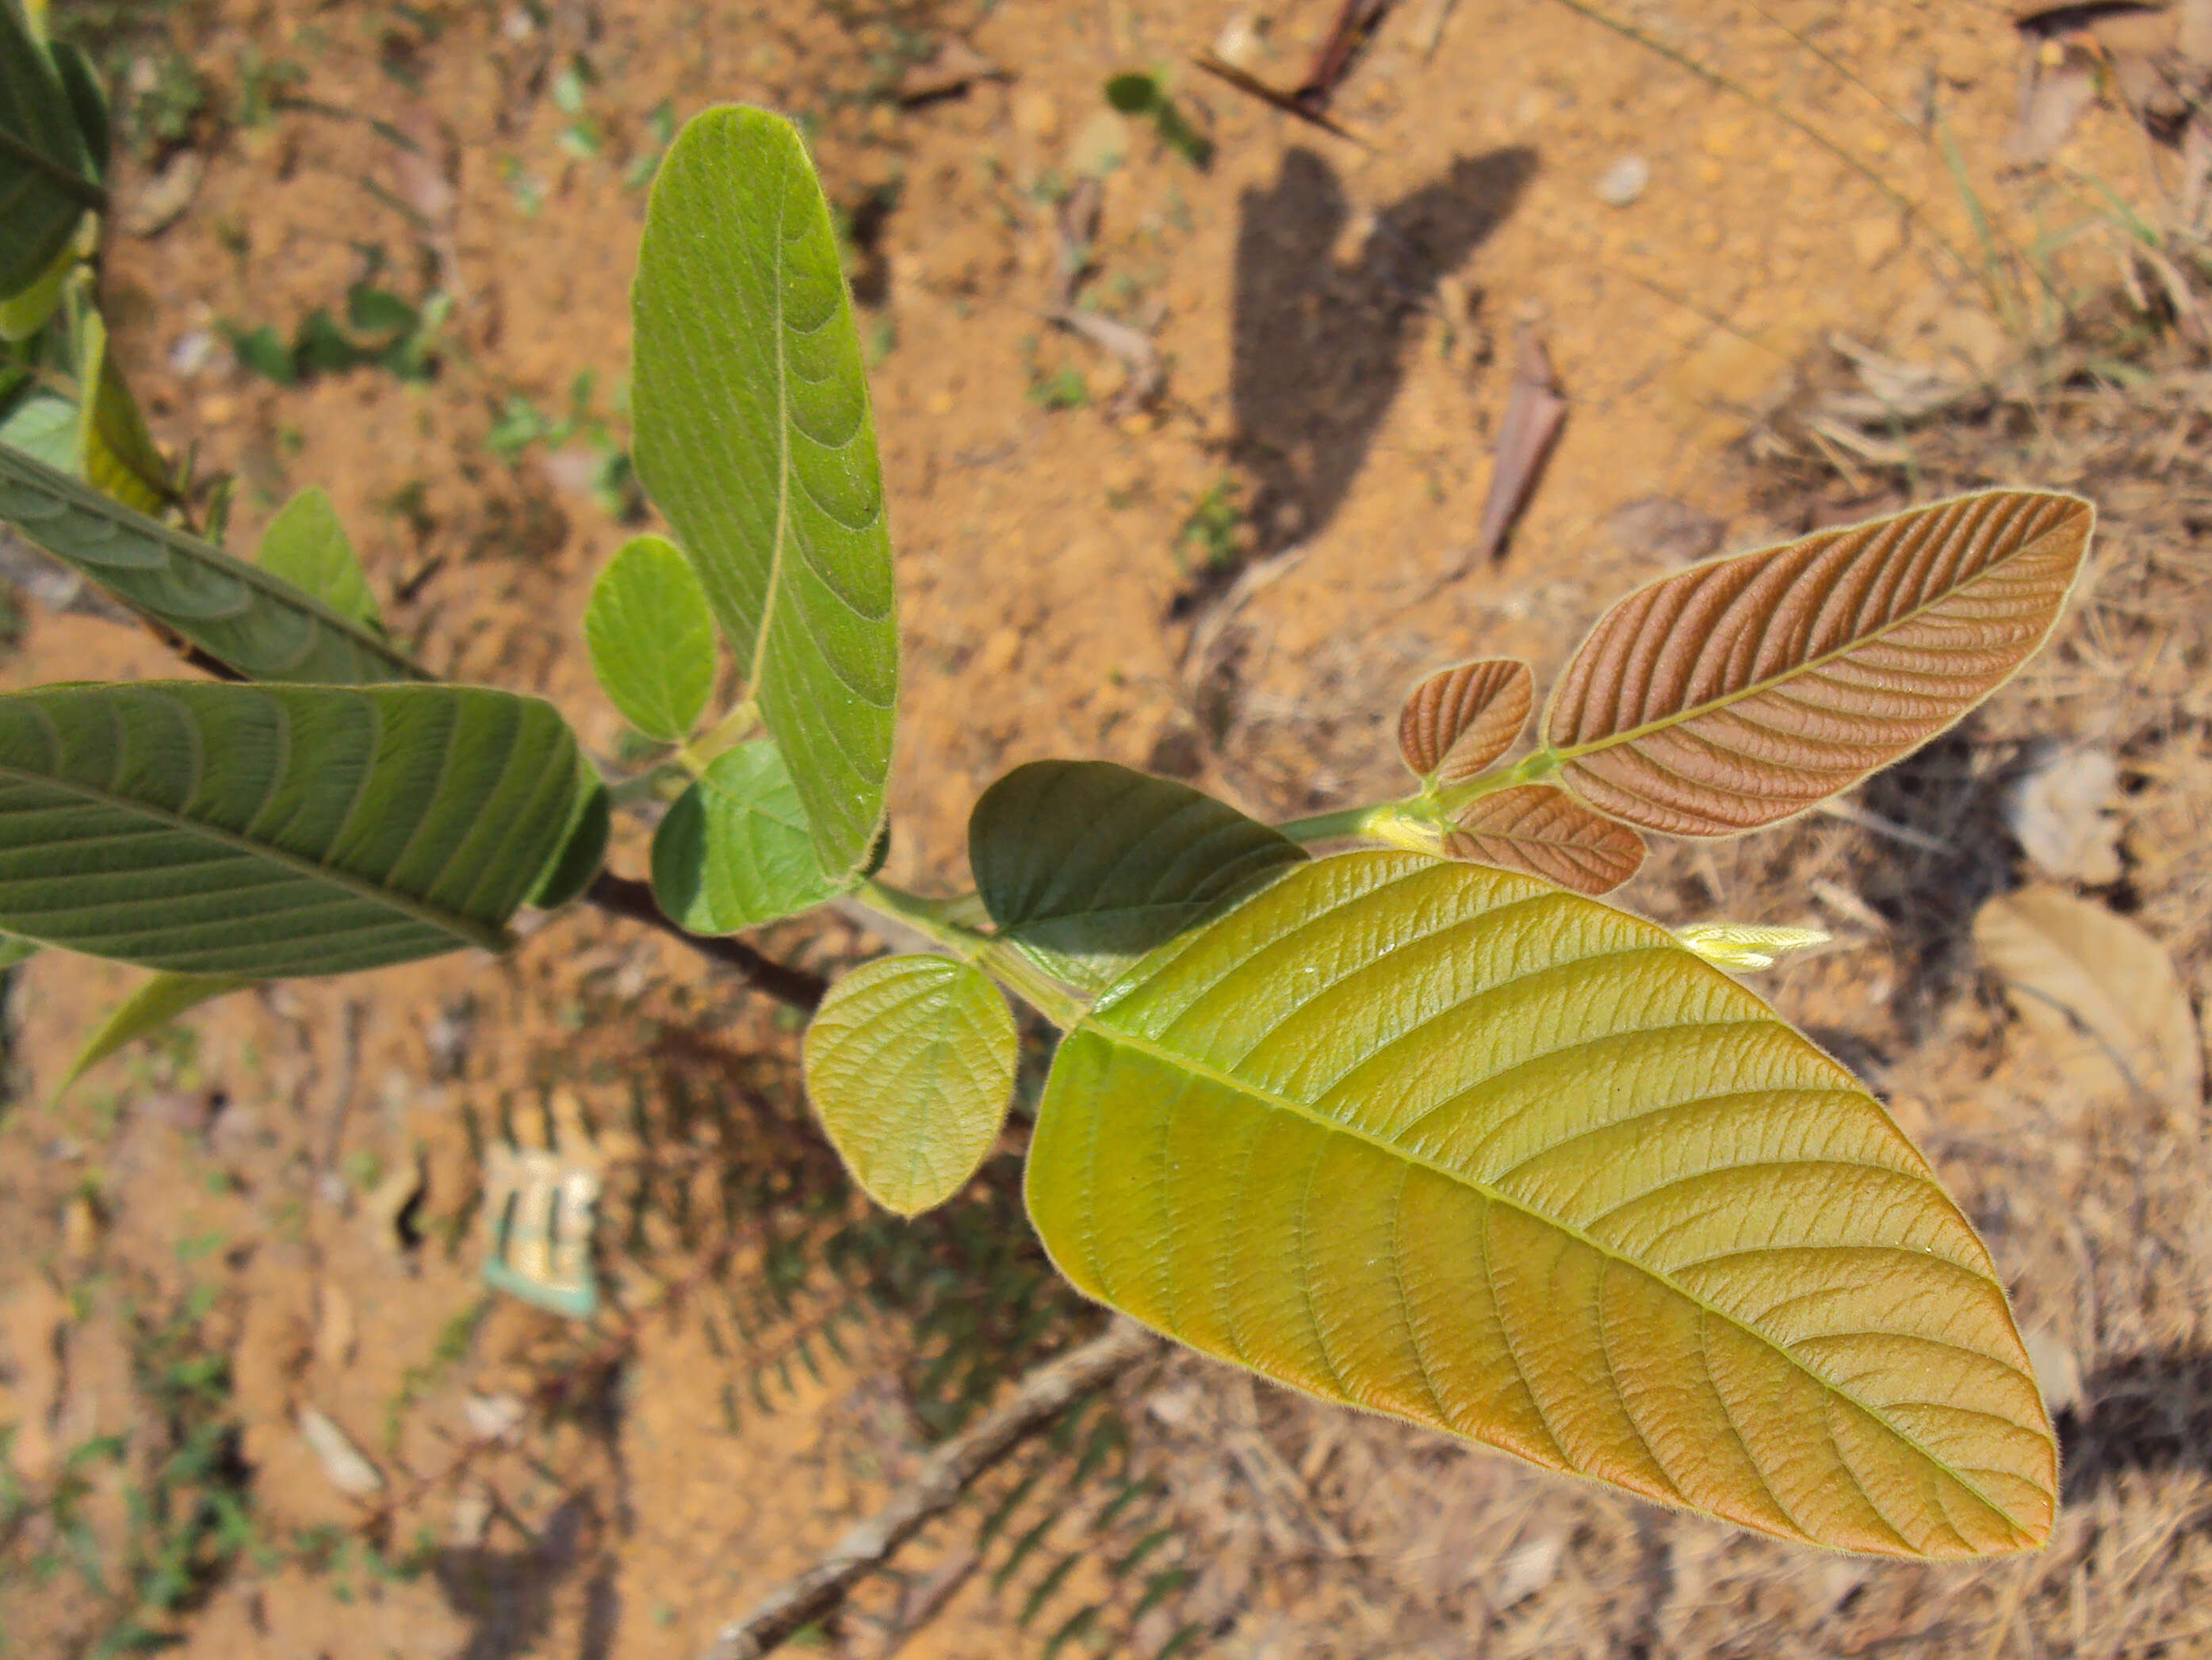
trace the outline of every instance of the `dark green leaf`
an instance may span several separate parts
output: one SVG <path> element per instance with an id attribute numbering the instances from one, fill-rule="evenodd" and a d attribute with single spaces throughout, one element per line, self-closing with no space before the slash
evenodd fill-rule
<path id="1" fill-rule="evenodd" d="M 51 687 L 0 696 L 0 929 L 46 943 L 177 972 L 270 977 L 339 972 L 418 958 L 470 945 L 503 949 L 506 921 L 551 858 L 579 788 L 583 762 L 561 716 L 541 701 L 479 688 L 262 686 L 197 682 Z"/>
<path id="2" fill-rule="evenodd" d="M 1114 76 L 1104 83 L 1104 94 L 1107 101 L 1115 111 L 1127 115 L 1142 115 L 1153 110 L 1158 100 L 1158 89 L 1155 78 L 1148 73 L 1129 72 Z"/>
<path id="3" fill-rule="evenodd" d="M 40 279 L 74 234 L 82 214 L 102 198 L 70 94 L 43 42 L 35 38 L 14 0 L 0 0 L 0 299 L 15 295 Z"/>
<path id="4" fill-rule="evenodd" d="M 130 605 L 241 674 L 252 678 L 338 684 L 423 679 L 428 675 L 385 640 L 262 569 L 113 501 L 75 478 L 19 451 L 0 447 L 0 518 Z"/>
<path id="5" fill-rule="evenodd" d="M 882 817 L 897 694 L 897 630 L 892 563 L 863 363 L 828 206 L 798 133 L 787 120 L 759 110 L 725 106 L 693 118 L 672 145 L 654 183 L 633 293 L 637 471 L 692 562 L 769 730 L 782 747 L 822 870 L 842 879 L 865 858 Z"/>
<path id="6" fill-rule="evenodd" d="M 604 782 L 595 776 L 586 779 L 572 818 L 556 853 L 526 902 L 544 910 L 559 908 L 580 894 L 602 866 L 611 830 L 611 798 Z"/>
<path id="7" fill-rule="evenodd" d="M 49 52 L 74 113 L 94 179 L 105 179 L 112 143 L 109 102 L 96 70 L 83 52 L 70 42 L 56 40 L 49 42 Z"/>
<path id="8" fill-rule="evenodd" d="M 1108 763 L 1048 761 L 1018 767 L 994 783 L 976 803 L 969 824 L 969 858 L 981 897 L 994 924 L 1048 970 L 1086 992 L 1100 991 L 1136 958 L 1307 857 L 1299 845 L 1216 799 L 1184 785 Z"/>
<path id="9" fill-rule="evenodd" d="M 270 325 L 262 325 L 248 331 L 225 325 L 234 353 L 242 366 L 280 385 L 289 386 L 299 380 L 300 370 L 292 349 Z"/>
<path id="10" fill-rule="evenodd" d="M 668 915 L 690 932 L 702 934 L 727 933 L 805 910 L 842 891 L 844 884 L 823 875 L 797 790 L 777 745 L 771 739 L 755 739 L 723 752 L 671 807 L 655 833 L 651 873 L 657 900 Z"/>

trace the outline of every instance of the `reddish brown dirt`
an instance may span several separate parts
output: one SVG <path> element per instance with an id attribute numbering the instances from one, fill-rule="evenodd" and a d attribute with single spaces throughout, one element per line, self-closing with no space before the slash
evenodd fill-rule
<path id="1" fill-rule="evenodd" d="M 238 479 L 241 546 L 293 489 L 331 489 L 398 629 L 453 675 L 555 699 L 603 754 L 620 724 L 590 684 L 575 619 L 598 568 L 629 531 L 584 487 L 595 453 L 580 436 L 507 458 L 486 444 L 514 397 L 557 416 L 580 372 L 620 435 L 629 280 L 644 193 L 624 179 L 668 100 L 678 114 L 741 98 L 805 113 L 833 197 L 848 207 L 896 187 L 862 253 L 878 421 L 900 553 L 906 669 L 890 875 L 923 888 L 960 886 L 969 804 L 1006 768 L 1044 755 L 1100 756 L 1190 777 L 1279 816 L 1394 788 L 1396 697 L 1420 671 L 1473 653 L 1517 653 L 1544 682 L 1610 596 L 1684 552 L 1615 516 L 1643 497 L 1686 503 L 1692 552 L 1798 528 L 1816 498 L 1889 487 L 1788 438 L 1832 331 L 1972 375 L 1999 376 L 2021 345 L 1971 280 L 1980 261 L 1968 203 L 1937 149 L 1883 109 L 1934 99 L 1977 198 L 2012 246 L 2094 198 L 2156 199 L 2132 124 L 2092 112 L 2057 170 L 2008 174 L 2016 44 L 2000 8 L 1622 5 L 1644 27 L 1814 126 L 1921 206 L 1919 224 L 1830 149 L 1549 0 L 1399 6 L 1340 111 L 1367 149 L 1310 132 L 1178 66 L 1231 9 L 1098 3 L 331 7 L 307 0 L 177 0 L 131 49 L 183 52 L 211 94 L 191 138 L 207 175 L 183 216 L 152 238 L 111 238 L 105 292 L 123 362 L 172 451 Z M 670 1129 L 660 1096 L 649 1162 L 698 1173 L 794 1101 L 792 1026 L 665 943 L 576 915 L 554 918 L 503 963 L 472 958 L 238 996 L 54 1100 L 70 1050 L 129 976 L 46 956 L 19 976 L 10 1006 L 18 1091 L 0 1138 L 0 1219 L 20 1243 L 0 1297 L 12 1460 L 28 1487 L 89 1436 L 133 1436 L 129 1461 L 100 1465 L 91 1534 L 113 1558 L 161 1436 L 147 1429 L 127 1316 L 210 1298 L 197 1341 L 229 1362 L 228 1408 L 268 1538 L 324 1527 L 436 1550 L 416 1577 L 386 1581 L 360 1555 L 240 1561 L 173 1621 L 185 1655 L 659 1656 L 696 1652 L 714 1624 L 802 1564 L 915 1464 L 912 1336 L 899 1319 L 855 1323 L 848 1361 L 797 1370 L 771 1414 L 724 1409 L 737 1362 L 697 1318 L 571 1329 L 486 1295 L 465 1108 L 480 1123 L 567 1081 L 619 1126 L 637 1055 L 690 1033 L 672 1064 L 729 1100 L 771 1104 Z M 2188 1633 L 2209 1555 L 2197 1383 L 2158 1383 L 2197 1449 L 2080 1493 L 2045 1564 L 1934 1574 L 1789 1553 L 1183 1359 L 1123 1395 L 1139 1467 L 1170 1495 L 1175 1533 L 1157 1560 L 1193 1569 L 1170 1603 L 1136 1623 L 1148 1654 L 1185 1618 L 1208 1633 L 1188 1653 L 1259 1655 L 2212 1652 Z M 2119 1139 L 2038 1143 L 2008 1167 L 2007 1117 L 2052 1084 L 1978 999 L 1970 964 L 1888 937 L 1809 961 L 1771 983 L 1784 1009 L 1854 1060 L 1878 1059 L 1900 1118 L 1972 1195 L 2027 1318 L 2063 1334 L 2084 1371 L 2202 1349 L 2209 1252 L 2185 1199 L 2201 1148 Z M 1799 921 L 1814 877 L 1881 903 L 1949 879 L 1840 824 L 1658 860 L 1626 897 L 1672 921 L 1717 910 Z M 424 384 L 368 368 L 281 388 L 237 367 L 220 325 L 334 310 L 380 246 L 381 282 L 453 307 Z M 1565 437 L 1504 557 L 1461 573 L 1480 516 L 1517 323 L 1533 324 L 1572 401 Z M 1168 389 L 1125 408 L 1117 369 L 1041 313 L 1057 240 L 1050 198 L 1104 153 L 1103 224 L 1087 293 L 1156 333 Z M 1000 1589 L 987 1571 L 957 1577 L 942 1617 L 898 1651 L 997 1657 L 1041 1648 L 1055 1616 L 1017 1629 L 1033 1572 Z M 33 614 L 7 684 L 173 668 L 151 642 L 78 617 Z M 18 1653 L 66 1653 L 112 1613 L 72 1572 L 0 1586 L 0 1625 Z M 1162 64 L 1218 150 L 1207 171 L 1105 111 L 1100 87 L 1133 66 Z M 2157 450 L 2085 465 L 2056 441 L 1929 464 L 1932 479 L 2154 477 Z M 714 1248 L 657 1217 L 611 1256 L 621 1301 L 647 1310 Z M 880 96 L 917 36 L 958 33 L 1005 71 L 911 109 Z M 2201 708 L 2139 810 L 2162 848 L 2200 836 Z M 1230 480 L 1254 511 L 1229 546 L 1273 561 L 1223 599 L 1185 520 Z M 325 1414 L 385 1470 L 390 1516 L 343 1497 L 297 1428 L 302 1406 Z M 2200 905 L 2182 866 L 2145 885 L 2161 934 L 2205 990 Z M 1328 18 L 1321 0 L 1264 14 L 1262 72 L 1287 80 Z M 528 1408 L 516 1443 L 453 1468 L 471 1392 Z M 1993 727 L 2095 728 L 2077 693 L 2032 682 Z M 595 156 L 563 149 L 558 77 L 580 61 Z M 830 965 L 863 948 L 843 925 L 777 931 L 776 946 Z M 296 103 L 255 125 L 222 120 L 281 59 Z M 2111 228 L 2093 228 L 2054 267 L 2061 283 L 2102 284 Z M 1619 156 L 1648 163 L 1643 195 L 1607 207 L 1595 181 Z M 2124 1283 L 2068 1256 L 2134 1251 L 2148 1264 Z M 919 1575 L 960 1558 L 973 1523 L 933 1535 Z M 865 1619 L 833 1640 L 854 1656 L 893 1648 Z M 2170 514 L 2131 547 L 2194 547 Z M 1079 376 L 1084 405 L 1048 409 L 1034 394 Z M 125 158 L 118 194 L 150 189 L 148 153 Z M 2164 718 L 2098 683 L 2136 732 Z"/>

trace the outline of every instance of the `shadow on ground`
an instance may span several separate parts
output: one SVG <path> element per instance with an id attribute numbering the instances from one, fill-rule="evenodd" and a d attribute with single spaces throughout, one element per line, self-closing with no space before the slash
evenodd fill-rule
<path id="1" fill-rule="evenodd" d="M 2212 1470 L 2212 1353 L 2176 1349 L 2128 1357 L 2096 1369 L 2083 1381 L 2083 1406 L 2059 1414 L 2064 1497 L 2069 1503 L 2087 1497 L 2128 1471 Z"/>
<path id="2" fill-rule="evenodd" d="M 1340 178 L 1326 159 L 1303 147 L 1288 151 L 1273 185 L 1243 192 L 1234 272 L 1231 400 L 1238 438 L 1235 458 L 1256 481 L 1249 511 L 1261 556 L 1316 533 L 1336 513 L 1403 380 L 1402 348 L 1413 319 L 1433 302 L 1440 279 L 1458 267 L 1512 213 L 1538 165 L 1534 150 L 1516 146 L 1455 161 L 1445 176 L 1379 210 L 1351 263 L 1339 264 L 1334 253 L 1352 211 Z"/>

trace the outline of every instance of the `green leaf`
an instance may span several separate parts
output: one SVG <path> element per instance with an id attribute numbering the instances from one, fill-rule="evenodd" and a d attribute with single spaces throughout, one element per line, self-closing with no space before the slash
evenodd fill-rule
<path id="1" fill-rule="evenodd" d="M 715 660 L 713 619 L 699 579 L 679 550 L 663 538 L 641 534 L 624 544 L 599 575 L 586 606 L 584 624 L 594 674 L 612 702 L 639 732 L 667 741 L 680 741 L 696 722 L 712 691 Z"/>
<path id="2" fill-rule="evenodd" d="M 86 54 L 71 42 L 50 40 L 47 47 L 75 117 L 93 179 L 105 180 L 112 145 L 111 113 L 107 97 L 97 71 Z"/>
<path id="3" fill-rule="evenodd" d="M 972 1177 L 997 1138 L 1012 1097 L 1018 1057 L 1018 1032 L 1004 999 L 988 977 L 973 965 L 940 956 L 904 955 L 873 961 L 836 981 L 808 1027 L 803 1046 L 806 1090 L 833 1143 L 859 1183 L 874 1201 L 904 1217 L 945 1202 Z"/>
<path id="4" fill-rule="evenodd" d="M 1193 1346 L 1316 1395 L 1407 1418 L 1776 1535 L 1889 1555 L 1956 1557 L 2037 1548 L 2055 1512 L 2056 1446 L 1991 1259 L 1920 1154 L 1850 1073 L 1656 925 L 1526 876 L 1404 854 L 1358 853 L 1309 864 L 1133 970 L 1062 1041 L 1040 1109 L 1026 1178 L 1030 1212 L 1054 1261 L 1077 1286 Z"/>
<path id="5" fill-rule="evenodd" d="M 353 623 L 382 632 L 380 608 L 345 530 L 325 490 L 312 484 L 296 493 L 270 520 L 264 530 L 258 555 L 261 566 Z"/>
<path id="6" fill-rule="evenodd" d="M 133 1041 L 149 1035 L 203 1003 L 257 982 L 254 976 L 156 972 L 121 1002 L 83 1044 L 55 1092 L 57 1099 L 88 1071 Z"/>
<path id="7" fill-rule="evenodd" d="M 14 967 L 36 955 L 40 948 L 38 942 L 13 935 L 0 933 L 0 970 Z"/>
<path id="8" fill-rule="evenodd" d="M 73 239 L 58 252 L 42 273 L 27 286 L 0 301 L 0 340 L 19 343 L 30 340 L 46 326 L 59 306 L 68 279 L 82 258 L 77 239 Z"/>
<path id="9" fill-rule="evenodd" d="M 897 631 L 892 562 L 861 354 L 827 204 L 796 130 L 780 116 L 727 106 L 695 116 L 672 145 L 653 190 L 634 290 L 635 466 L 696 571 L 769 732 L 782 747 L 822 870 L 842 878 L 865 858 L 882 816 L 898 687 Z"/>
<path id="10" fill-rule="evenodd" d="M 78 473 L 98 491 L 149 514 L 159 512 L 175 497 L 169 470 L 124 378 L 106 350 L 107 338 L 104 324 L 97 311 L 88 310 L 82 320 L 79 385 L 85 392 L 79 407 Z"/>
<path id="11" fill-rule="evenodd" d="M 76 407 L 70 399 L 51 392 L 34 391 L 17 404 L 0 426 L 0 445 L 10 446 L 58 470 L 71 470 L 76 465 L 78 421 Z"/>
<path id="12" fill-rule="evenodd" d="M 594 776 L 586 778 L 556 854 L 525 902 L 541 909 L 558 909 L 580 894 L 602 867 L 611 830 L 611 796 L 603 781 Z"/>
<path id="13" fill-rule="evenodd" d="M 1104 84 L 1103 90 L 1106 101 L 1115 110 L 1125 115 L 1139 115 L 1151 112 L 1160 101 L 1159 89 L 1154 76 L 1146 72 L 1126 72 L 1111 76 Z"/>
<path id="14" fill-rule="evenodd" d="M 339 684 L 426 679 L 426 672 L 376 634 L 306 595 L 266 571 L 125 506 L 22 452 L 0 447 L 0 519 L 125 603 L 249 678 Z"/>
<path id="15" fill-rule="evenodd" d="M 68 88 L 44 45 L 33 35 L 15 5 L 0 0 L 0 299 L 15 295 L 38 280 L 73 234 L 82 213 L 102 199 Z"/>
<path id="16" fill-rule="evenodd" d="M 655 833 L 652 853 L 652 880 L 658 903 L 670 917 L 695 934 L 724 934 L 804 911 L 843 891 L 846 884 L 823 874 L 796 787 L 775 743 L 763 738 L 741 744 L 717 757 L 669 810 Z"/>
<path id="17" fill-rule="evenodd" d="M 225 331 L 234 352 L 241 365 L 281 386 L 295 385 L 301 375 L 294 350 L 271 325 L 264 324 L 247 331 L 226 324 Z"/>
<path id="18" fill-rule="evenodd" d="M 272 977 L 335 973 L 416 958 L 471 945 L 497 950 L 510 943 L 503 925 L 546 866 L 569 821 L 584 763 L 560 715 L 542 701 L 479 688 L 428 686 L 350 688 L 159 683 L 56 686 L 0 696 L 0 929 L 46 943 L 175 972 Z"/>
<path id="19" fill-rule="evenodd" d="M 996 927 L 1048 972 L 1089 993 L 1099 992 L 1139 957 L 1307 858 L 1298 843 L 1190 787 L 1105 762 L 1046 761 L 1018 767 L 993 784 L 972 811 L 969 834 L 970 863 L 982 902 Z"/>

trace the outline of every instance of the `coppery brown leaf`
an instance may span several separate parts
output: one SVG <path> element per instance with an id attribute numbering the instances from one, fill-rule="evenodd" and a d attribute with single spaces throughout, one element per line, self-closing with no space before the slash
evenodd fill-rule
<path id="1" fill-rule="evenodd" d="M 1477 799 L 1459 818 L 1460 828 L 1445 837 L 1445 850 L 1449 856 L 1527 873 L 1586 895 L 1602 895 L 1626 881 L 1639 868 L 1646 850 L 1636 830 L 1593 812 L 1553 785 L 1521 785 Z"/>
<path id="2" fill-rule="evenodd" d="M 1528 665 L 1512 658 L 1469 661 L 1440 672 L 1424 680 L 1407 697 L 1401 711 L 1401 751 L 1407 765 L 1418 775 L 1455 783 L 1475 776 L 1511 746 L 1525 724 L 1533 702 L 1533 678 Z"/>
<path id="3" fill-rule="evenodd" d="M 1648 584 L 1613 605 L 1576 653 L 1544 717 L 1547 742 L 1563 763 L 1559 781 L 1600 810 L 1645 829 L 1686 836 L 1727 835 L 1791 817 L 1902 757 L 1958 720 L 2010 676 L 2048 637 L 2083 560 L 2095 520 L 2091 503 L 2069 495 L 2008 489 L 1966 496 L 1698 566 Z"/>

